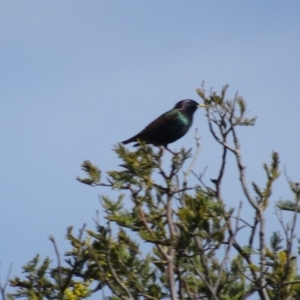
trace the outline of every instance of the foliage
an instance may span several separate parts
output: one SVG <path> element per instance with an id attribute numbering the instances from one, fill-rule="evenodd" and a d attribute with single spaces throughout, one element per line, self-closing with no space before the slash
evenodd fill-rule
<path id="1" fill-rule="evenodd" d="M 197 175 L 194 171 L 194 166 L 200 150 L 200 139 L 196 134 L 196 152 L 192 156 L 192 151 L 184 149 L 172 156 L 169 169 L 162 166 L 163 153 L 150 146 L 144 145 L 132 152 L 120 144 L 113 149 L 122 161 L 120 169 L 107 172 L 107 177 L 103 182 L 99 168 L 88 161 L 83 162 L 82 169 L 87 174 L 87 178 L 76 178 L 82 183 L 97 187 L 105 187 L 116 191 L 120 195 L 115 199 L 105 195 L 101 197 L 103 212 L 102 221 L 96 220 L 96 230 L 82 228 L 78 235 L 74 235 L 72 227 L 68 228 L 66 237 L 71 246 L 71 250 L 64 253 L 64 264 L 54 238 L 49 237 L 53 244 L 58 262 L 54 266 L 49 258 L 41 260 L 39 254 L 23 267 L 25 279 L 17 277 L 10 280 L 10 285 L 15 289 L 6 299 L 26 298 L 31 299 L 56 299 L 77 300 L 87 298 L 93 294 L 102 292 L 102 299 L 189 299 L 236 300 L 249 299 L 253 294 L 260 299 L 300 299 L 300 280 L 297 270 L 296 255 L 293 246 L 300 193 L 297 184 L 288 180 L 295 199 L 277 203 L 277 208 L 293 211 L 292 221 L 285 225 L 280 210 L 276 212 L 283 233 L 275 232 L 268 238 L 266 232 L 266 211 L 269 206 L 274 184 L 280 175 L 279 166 L 279 156 L 277 152 L 272 153 L 270 164 L 263 165 L 266 176 L 264 185 L 253 182 L 249 185 L 246 179 L 246 168 L 242 161 L 241 148 L 236 130 L 237 126 L 253 126 L 257 118 L 246 118 L 247 108 L 245 100 L 237 94 L 233 100 L 226 100 L 226 91 L 229 86 L 225 86 L 219 95 L 213 92 L 207 97 L 203 88 L 196 90 L 207 106 L 206 113 L 209 130 L 222 151 L 220 167 L 216 176 L 209 184 L 205 183 L 205 173 Z M 241 217 L 242 201 L 235 209 L 226 207 L 222 192 L 224 178 L 227 171 L 227 157 L 233 154 L 239 171 L 237 184 L 241 187 L 244 197 L 243 202 L 249 203 L 252 210 L 248 214 L 254 217 L 251 222 Z M 192 186 L 188 183 L 192 173 L 199 183 Z M 2 298 L 5 299 L 3 286 L 1 286 Z"/>

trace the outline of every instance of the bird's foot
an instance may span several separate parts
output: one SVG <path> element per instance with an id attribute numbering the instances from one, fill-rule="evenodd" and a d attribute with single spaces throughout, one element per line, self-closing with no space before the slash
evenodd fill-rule
<path id="1" fill-rule="evenodd" d="M 156 146 L 160 149 L 159 155 L 162 156 L 164 153 L 164 147 L 160 146 Z"/>
<path id="2" fill-rule="evenodd" d="M 165 145 L 165 149 L 169 151 L 169 152 L 175 156 L 176 156 L 180 154 L 180 152 L 174 152 L 171 150 L 166 146 Z"/>

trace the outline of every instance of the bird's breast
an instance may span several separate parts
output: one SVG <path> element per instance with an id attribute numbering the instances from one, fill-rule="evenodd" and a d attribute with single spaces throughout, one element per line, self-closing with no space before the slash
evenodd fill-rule
<path id="1" fill-rule="evenodd" d="M 184 114 L 180 113 L 178 115 L 178 119 L 177 119 L 179 123 L 183 124 L 181 125 L 190 126 L 191 124 L 191 120 L 192 122 L 191 116 L 188 116 Z"/>

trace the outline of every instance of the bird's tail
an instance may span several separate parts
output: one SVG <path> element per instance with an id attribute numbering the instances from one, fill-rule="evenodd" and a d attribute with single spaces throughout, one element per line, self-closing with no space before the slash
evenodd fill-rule
<path id="1" fill-rule="evenodd" d="M 127 144 L 133 142 L 137 141 L 136 140 L 133 136 L 132 138 L 125 140 L 120 143 L 125 144 Z"/>

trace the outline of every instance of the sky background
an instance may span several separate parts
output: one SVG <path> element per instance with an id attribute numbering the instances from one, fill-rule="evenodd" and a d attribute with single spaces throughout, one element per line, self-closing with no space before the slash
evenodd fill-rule
<path id="1" fill-rule="evenodd" d="M 68 249 L 64 236 L 68 226 L 73 225 L 76 231 L 85 223 L 92 229 L 96 210 L 100 209 L 98 195 L 111 193 L 108 189 L 93 188 L 79 183 L 75 178 L 84 175 L 80 168 L 82 161 L 88 159 L 105 171 L 117 169 L 120 162 L 112 149 L 117 143 L 134 135 L 160 114 L 172 108 L 177 101 L 186 98 L 200 100 L 195 90 L 205 81 L 206 88 L 220 91 L 223 85 L 230 84 L 228 97 L 232 98 L 237 90 L 247 100 L 249 116 L 258 116 L 257 126 L 239 129 L 248 182 L 255 180 L 262 185 L 264 181 L 263 162 L 269 162 L 272 149 L 278 151 L 283 166 L 294 181 L 299 181 L 300 75 L 300 1 L 294 1 L 159 1 L 41 1 L 18 0 L 0 2 L 0 137 L 0 166 L 0 244 L 0 276 L 5 277 L 11 261 L 13 265 L 12 275 L 21 275 L 21 267 L 37 253 L 55 258 L 53 248 L 48 238 L 50 234 L 54 235 L 62 252 Z M 174 151 L 184 147 L 194 147 L 194 130 L 198 127 L 201 137 L 201 154 L 195 170 L 199 174 L 207 165 L 206 182 L 215 177 L 220 161 L 220 149 L 209 134 L 203 110 L 198 110 L 195 115 L 193 127 L 186 136 L 170 146 Z M 233 159 L 228 161 L 233 165 L 228 170 L 227 207 L 235 207 L 243 198 L 230 181 L 237 174 Z M 283 175 L 274 190 L 272 201 L 292 197 Z M 272 205 L 269 209 L 270 224 L 268 230 L 276 230 L 276 226 Z M 167 166 L 170 155 L 166 154 L 164 158 Z M 287 221 L 292 216 L 285 213 Z"/>

